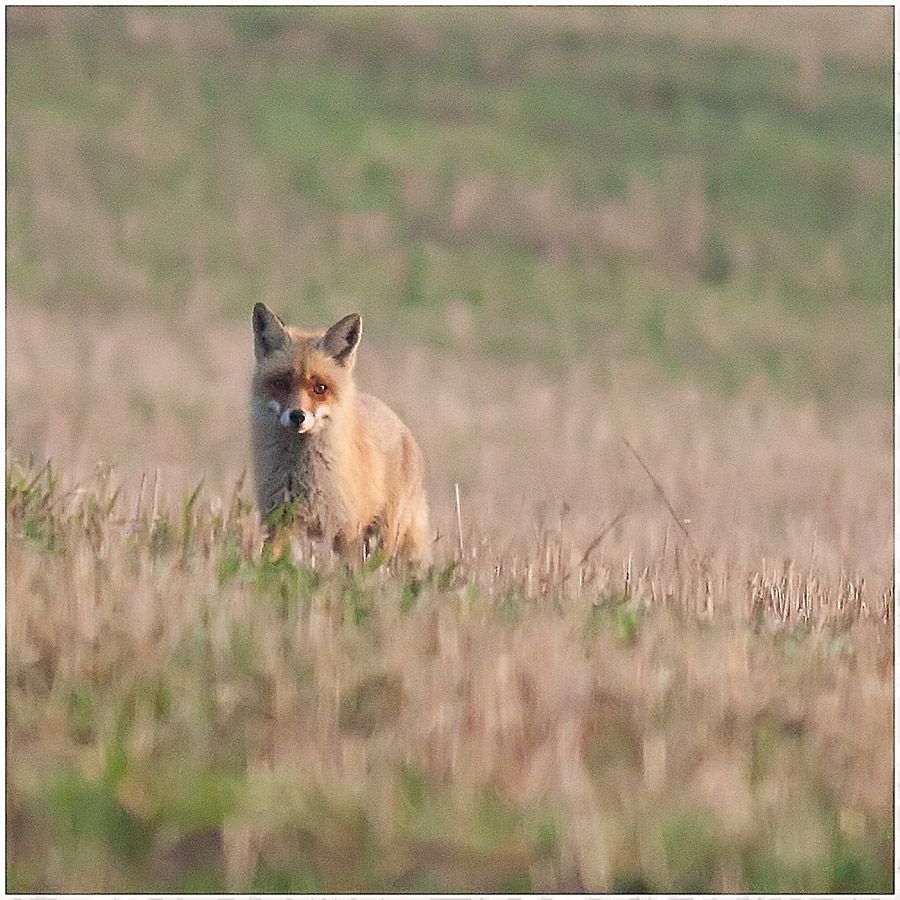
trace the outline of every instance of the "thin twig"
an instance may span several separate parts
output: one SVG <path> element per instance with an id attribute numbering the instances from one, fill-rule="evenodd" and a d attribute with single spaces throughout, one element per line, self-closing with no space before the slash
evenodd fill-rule
<path id="1" fill-rule="evenodd" d="M 682 519 L 680 519 L 666 495 L 661 485 L 644 461 L 627 439 L 623 437 L 623 441 L 642 467 L 650 479 L 666 506 L 676 524 L 685 536 L 689 544 L 699 559 L 700 554 L 689 533 Z"/>
<path id="2" fill-rule="evenodd" d="M 240 494 L 243 487 L 247 471 L 246 465 L 242 470 L 240 475 L 237 480 L 234 487 L 229 507 L 228 516 L 230 522 L 235 518 L 235 511 L 239 504 L 240 500 Z"/>
<path id="3" fill-rule="evenodd" d="M 627 515 L 626 511 L 622 511 L 609 522 L 603 526 L 600 532 L 588 546 L 584 552 L 578 565 L 582 567 L 586 564 L 591 554 L 609 532 L 613 528 Z"/>
<path id="4" fill-rule="evenodd" d="M 154 486 L 153 491 L 153 501 L 151 517 L 151 523 L 156 523 L 158 512 L 159 488 L 160 470 L 157 466 L 155 470 Z"/>
<path id="5" fill-rule="evenodd" d="M 462 529 L 461 516 L 460 501 L 459 484 L 455 482 L 455 493 L 456 509 L 458 529 L 458 534 L 460 557 L 461 559 L 464 555 L 464 549 Z"/>
<path id="6" fill-rule="evenodd" d="M 133 518 L 134 522 L 136 523 L 140 520 L 140 516 L 146 481 L 146 472 L 142 472 L 140 487 Z"/>

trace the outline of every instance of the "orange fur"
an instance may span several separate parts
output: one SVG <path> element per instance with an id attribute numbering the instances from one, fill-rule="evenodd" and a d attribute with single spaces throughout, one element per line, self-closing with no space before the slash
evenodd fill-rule
<path id="1" fill-rule="evenodd" d="M 256 304 L 253 317 L 256 357 L 251 396 L 251 429 L 257 502 L 264 521 L 285 502 L 291 505 L 289 520 L 269 525 L 265 544 L 274 555 L 284 552 L 294 528 L 327 541 L 344 553 L 362 552 L 363 544 L 375 533 L 388 559 L 399 555 L 423 566 L 430 562 L 427 503 L 423 485 L 424 466 L 421 452 L 407 427 L 382 401 L 357 391 L 352 377 L 356 350 L 361 334 L 361 317 L 348 315 L 326 332 L 307 332 L 286 325 L 263 304 Z"/>

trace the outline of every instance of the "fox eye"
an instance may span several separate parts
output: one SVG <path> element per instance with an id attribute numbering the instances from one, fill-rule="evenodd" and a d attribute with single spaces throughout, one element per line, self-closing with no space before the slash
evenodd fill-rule
<path id="1" fill-rule="evenodd" d="M 274 392 L 281 393 L 285 393 L 289 392 L 292 386 L 292 379 L 290 375 L 286 374 L 282 374 L 273 377 L 270 381 L 271 388 Z"/>
<path id="2" fill-rule="evenodd" d="M 314 384 L 313 390 L 315 394 L 320 396 L 325 394 L 327 390 L 327 385 L 322 382 L 318 381 Z"/>

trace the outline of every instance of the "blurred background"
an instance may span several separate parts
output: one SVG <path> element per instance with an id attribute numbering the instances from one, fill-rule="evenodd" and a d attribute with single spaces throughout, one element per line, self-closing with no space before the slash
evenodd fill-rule
<path id="1" fill-rule="evenodd" d="M 16 890 L 384 891 L 887 892 L 893 885 L 892 7 L 342 8 L 6 8 L 7 629 L 10 881 Z M 296 325 L 322 328 L 353 310 L 365 318 L 356 379 L 406 420 L 424 450 L 439 570 L 429 580 L 269 566 L 253 557 L 255 519 L 236 488 L 249 463 L 247 404 L 253 357 L 249 311 L 259 299 Z M 459 553 L 454 485 L 459 485 L 464 552 Z"/>
<path id="2" fill-rule="evenodd" d="M 53 456 L 74 480 L 112 463 L 132 482 L 157 469 L 163 497 L 192 488 L 202 476 L 216 494 L 248 467 L 247 396 L 252 359 L 249 310 L 260 299 L 301 327 L 322 327 L 355 309 L 366 322 L 357 380 L 406 418 L 425 450 L 436 528 L 454 532 L 453 483 L 460 483 L 469 524 L 526 541 L 570 505 L 569 528 L 585 542 L 622 509 L 646 509 L 650 521 L 634 520 L 634 539 L 649 547 L 667 533 L 658 497 L 621 442 L 628 435 L 698 529 L 717 541 L 723 525 L 755 553 L 806 552 L 815 528 L 828 518 L 841 557 L 891 559 L 883 481 L 871 487 L 885 521 L 869 513 L 854 532 L 851 515 L 822 484 L 860 484 L 860 473 L 886 469 L 891 448 L 892 168 L 891 9 L 703 8 L 455 9 L 373 8 L 66 9 L 18 7 L 7 11 L 7 442 L 15 455 Z M 743 502 L 730 487 L 748 473 L 758 489 Z"/>
<path id="3" fill-rule="evenodd" d="M 776 442 L 800 456 L 815 452 L 805 429 L 827 437 L 835 460 L 863 459 L 866 433 L 885 461 L 890 448 L 892 253 L 892 13 L 890 8 L 708 8 L 451 9 L 375 8 L 68 9 L 13 7 L 7 11 L 7 341 L 8 444 L 17 455 L 52 455 L 77 476 L 103 459 L 134 477 L 160 468 L 162 487 L 222 486 L 247 466 L 246 401 L 252 357 L 248 311 L 262 299 L 296 325 L 319 328 L 356 309 L 366 320 L 358 380 L 405 416 L 425 449 L 437 522 L 456 527 L 449 506 L 454 481 L 498 529 L 567 501 L 595 527 L 597 506 L 610 517 L 622 508 L 608 484 L 611 472 L 637 477 L 623 504 L 651 488 L 620 443 L 630 433 L 658 470 L 682 436 L 685 453 L 696 453 L 704 432 L 744 436 L 714 453 L 748 472 L 747 453 Z M 730 484 L 734 472 L 705 461 L 679 495 L 716 492 L 710 468 Z M 761 481 L 778 473 L 766 457 L 758 462 Z M 550 458 L 559 483 L 544 485 Z M 773 504 L 763 496 L 753 522 Z"/>
<path id="4" fill-rule="evenodd" d="M 112 317 L 141 312 L 171 323 L 186 315 L 245 321 L 254 300 L 263 299 L 292 319 L 320 325 L 349 307 L 364 312 L 368 335 L 513 362 L 527 360 L 552 371 L 574 358 L 616 356 L 654 364 L 663 377 L 691 377 L 716 390 L 734 393 L 758 377 L 794 394 L 828 397 L 866 392 L 890 396 L 889 326 L 892 292 L 891 9 L 860 9 L 273 9 L 8 9 L 7 272 L 13 336 L 18 305 Z"/>

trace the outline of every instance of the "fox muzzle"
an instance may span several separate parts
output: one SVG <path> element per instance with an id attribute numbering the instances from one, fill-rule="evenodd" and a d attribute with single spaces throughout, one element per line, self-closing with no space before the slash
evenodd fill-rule
<path id="1" fill-rule="evenodd" d="M 281 425 L 285 427 L 300 428 L 304 421 L 306 416 L 302 409 L 296 408 L 292 409 L 286 409 L 281 412 L 279 418 Z"/>

